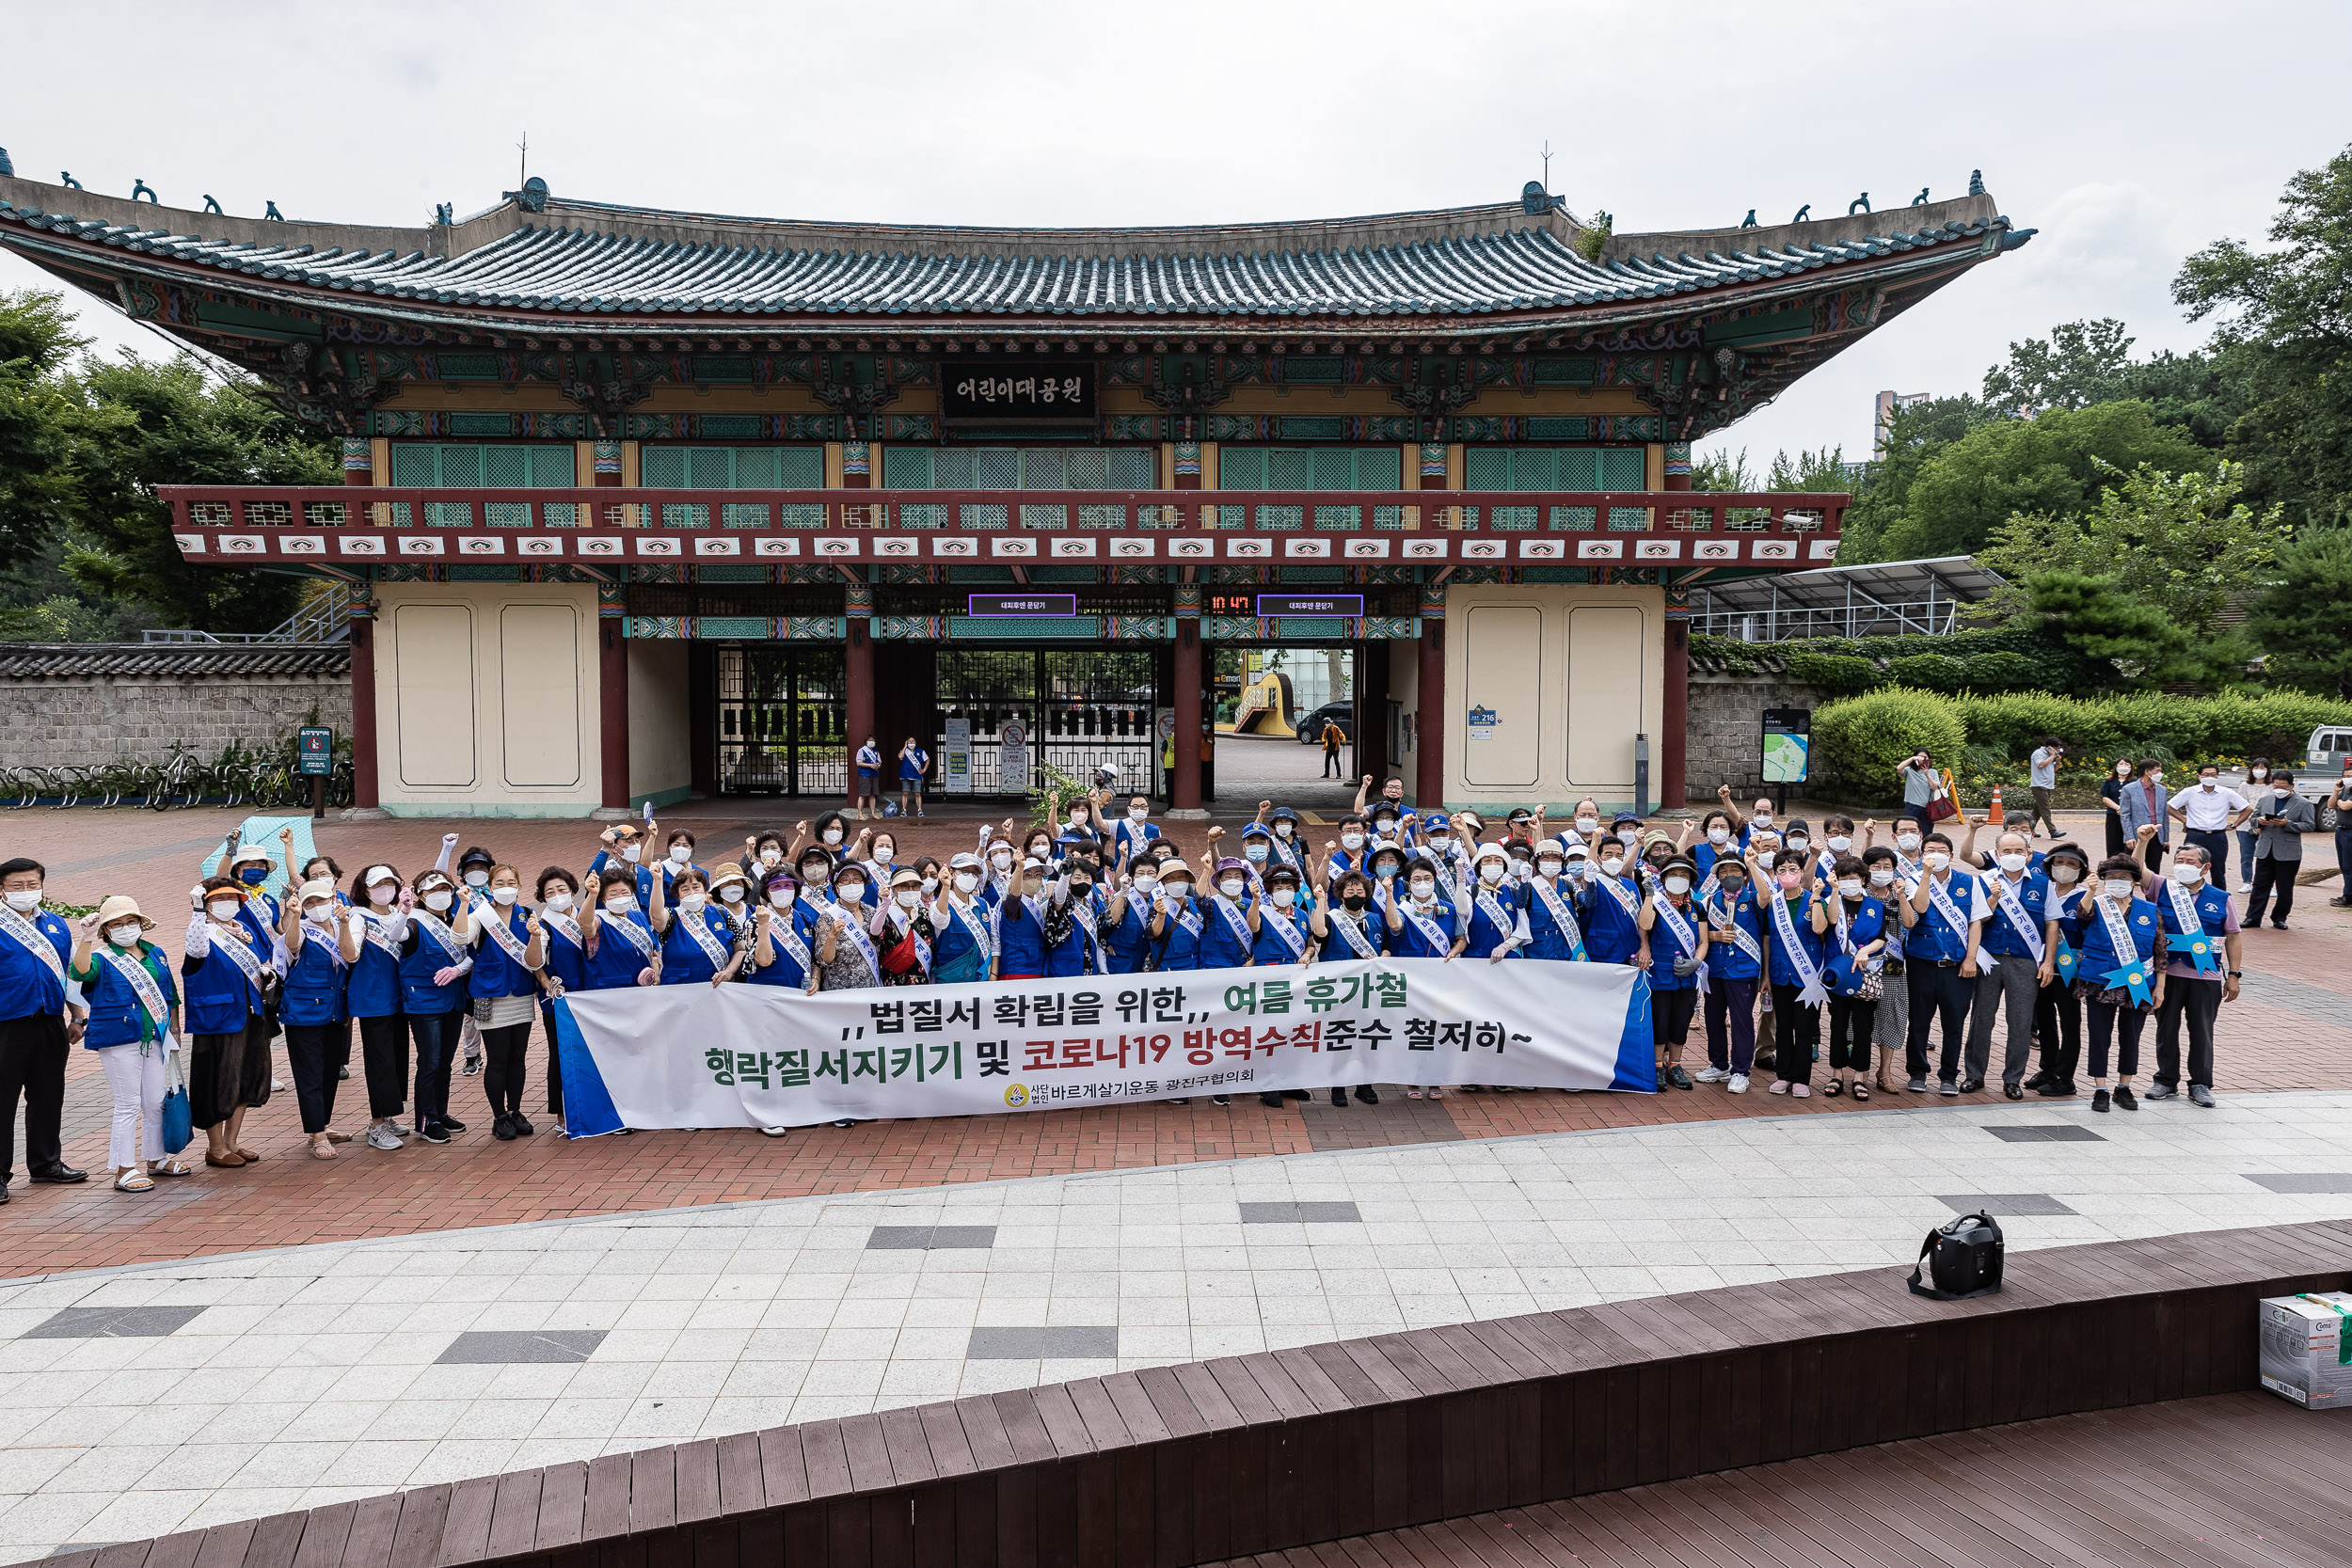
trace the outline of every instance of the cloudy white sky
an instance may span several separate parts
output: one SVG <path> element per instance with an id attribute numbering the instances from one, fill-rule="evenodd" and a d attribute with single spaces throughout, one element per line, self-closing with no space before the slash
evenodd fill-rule
<path id="1" fill-rule="evenodd" d="M 0 103 L 0 136 L 20 173 L 125 195 L 141 177 L 175 205 L 215 195 L 229 211 L 378 223 L 421 223 L 437 200 L 478 211 L 516 183 L 516 142 L 529 134 L 531 170 L 568 196 L 736 214 L 974 224 L 1153 224 L 1353 214 L 1511 199 L 1551 145 L 1551 184 L 1576 212 L 1612 211 L 1622 232 L 1836 212 L 1866 189 L 1880 208 L 1963 193 L 1972 167 L 2035 242 L 1877 333 L 1710 445 L 1771 451 L 1832 444 L 1867 455 L 1873 391 L 1970 391 L 2010 341 L 2079 316 L 2121 316 L 2148 349 L 2202 341 L 2168 299 L 2179 258 L 2217 235 L 2260 236 L 2285 179 L 2352 142 L 2352 7 L 2337 0 L 2278 4 L 2010 0 L 1910 5 L 1791 0 L 1734 5 L 1289 3 L 760 4 L 469 3 L 40 5 L 15 0 L 1 11 L 17 68 Z M 85 305 L 85 329 L 106 344 L 162 345 L 100 307 Z M 0 289 L 40 281 L 23 262 L 0 256 Z"/>

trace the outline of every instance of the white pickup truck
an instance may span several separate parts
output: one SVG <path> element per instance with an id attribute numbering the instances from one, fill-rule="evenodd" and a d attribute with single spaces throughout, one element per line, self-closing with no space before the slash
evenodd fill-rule
<path id="1" fill-rule="evenodd" d="M 2298 762 L 2290 756 L 2274 759 L 2274 769 L 2294 773 L 2296 795 L 2314 803 L 2319 832 L 2333 832 L 2338 826 L 2337 813 L 2330 804 L 2339 782 L 2352 768 L 2352 726 L 2321 726 L 2311 734 L 2304 757 Z M 2251 799 L 2242 768 L 2228 776 L 2225 782 L 2242 795 Z"/>

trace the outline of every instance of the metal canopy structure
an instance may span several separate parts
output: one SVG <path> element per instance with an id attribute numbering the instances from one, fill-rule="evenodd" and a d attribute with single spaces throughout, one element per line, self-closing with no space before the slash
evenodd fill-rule
<path id="1" fill-rule="evenodd" d="M 1960 610 L 1989 597 L 2005 580 L 1967 556 L 1822 568 L 1694 587 L 1694 630 L 1759 643 L 1823 636 L 1855 637 L 1947 634 L 1955 630 Z"/>

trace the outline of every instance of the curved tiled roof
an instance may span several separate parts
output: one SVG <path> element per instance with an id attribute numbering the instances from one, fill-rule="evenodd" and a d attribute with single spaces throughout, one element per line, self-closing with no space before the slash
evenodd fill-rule
<path id="1" fill-rule="evenodd" d="M 151 679 L 203 679 L 277 677 L 348 677 L 352 655 L 348 644 L 70 643 L 0 643 L 0 680 L 146 678 Z"/>
<path id="2" fill-rule="evenodd" d="M 227 241 L 0 204 L 0 221 L 81 242 L 263 280 L 428 304 L 594 315 L 830 315 L 1146 317 L 1399 317 L 1517 312 L 1635 302 L 1773 279 L 1900 253 L 1979 248 L 1987 232 L 2010 233 L 2006 217 L 1977 215 L 1904 230 L 1899 213 L 1888 213 L 1889 232 L 1855 235 L 1847 223 L 1690 236 L 1709 248 L 1648 251 L 1637 236 L 1618 237 L 1602 261 L 1587 261 L 1543 221 L 1411 229 L 1391 243 L 1344 243 L 1218 249 L 1219 238 L 1285 240 L 1300 230 L 1176 230 L 1086 231 L 1085 241 L 1056 249 L 1052 231 L 1024 231 L 1013 244 L 981 230 L 840 230 L 838 237 L 885 242 L 866 248 L 826 245 L 823 226 L 787 226 L 792 243 L 768 243 L 747 227 L 741 244 L 622 231 L 626 227 L 521 226 L 457 255 L 350 245 Z M 579 204 L 568 214 L 589 222 L 628 211 Z M 1350 236 L 1355 225 L 1333 225 L 1329 241 Z M 1849 237 L 1803 233 L 1834 228 Z"/>

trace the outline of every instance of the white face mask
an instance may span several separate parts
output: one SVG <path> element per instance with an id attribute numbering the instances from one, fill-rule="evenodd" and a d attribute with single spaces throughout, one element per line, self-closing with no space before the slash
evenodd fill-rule
<path id="1" fill-rule="evenodd" d="M 1841 896 L 1851 899 L 1860 898 L 1864 892 L 1864 882 L 1859 879 L 1849 878 L 1840 879 L 1837 885 Z"/>
<path id="2" fill-rule="evenodd" d="M 1351 852 L 1360 849 L 1364 842 L 1364 835 L 1359 832 L 1341 834 L 1341 843 L 1343 847 Z"/>
<path id="3" fill-rule="evenodd" d="M 2029 863 L 2029 856 L 2025 853 L 2011 852 L 1999 855 L 1997 863 L 2004 872 L 2013 876 L 2024 871 Z"/>
<path id="4" fill-rule="evenodd" d="M 2265 779 L 2268 775 L 2268 768 L 2256 768 L 2249 770 L 2249 776 L 2250 780 L 2258 781 Z"/>
<path id="5" fill-rule="evenodd" d="M 389 906 L 396 899 L 397 888 L 394 884 L 379 883 L 369 886 L 366 891 L 370 904 L 379 907 Z"/>
<path id="6" fill-rule="evenodd" d="M 640 863 L 644 847 L 639 842 L 631 841 L 621 846 L 621 854 L 624 861 L 632 864 Z"/>
<path id="7" fill-rule="evenodd" d="M 634 910 L 635 902 L 633 895 L 623 892 L 607 897 L 604 901 L 604 906 L 607 911 L 614 914 L 626 914 Z"/>
<path id="8" fill-rule="evenodd" d="M 1599 824 L 1597 816 L 1580 816 L 1575 819 L 1575 829 L 1581 834 L 1589 834 L 1597 831 Z"/>
<path id="9" fill-rule="evenodd" d="M 1792 834 L 1786 842 L 1786 847 L 1789 852 L 1802 854 L 1808 847 L 1809 841 L 1804 834 Z"/>
<path id="10" fill-rule="evenodd" d="M 2129 879 L 2108 879 L 2102 881 L 2102 893 L 2105 897 L 2117 902 L 2127 900 L 2133 893 L 2134 885 Z"/>
<path id="11" fill-rule="evenodd" d="M 1624 866 L 1623 859 L 1616 857 L 1608 857 L 1601 862 L 1601 868 L 1605 875 L 1614 878 L 1621 874 Z"/>
<path id="12" fill-rule="evenodd" d="M 1931 850 L 1924 857 L 1924 864 L 1931 871 L 1942 871 L 1950 863 L 1950 856 L 1942 850 Z"/>
<path id="13" fill-rule="evenodd" d="M 920 894 L 914 890 L 899 890 L 895 895 L 895 902 L 900 909 L 914 909 L 920 902 Z"/>
<path id="14" fill-rule="evenodd" d="M 2082 872 L 2071 863 L 2054 863 L 2049 869 L 2051 880 L 2062 886 L 2071 885 L 2080 880 Z"/>
<path id="15" fill-rule="evenodd" d="M 2200 778 L 2200 784 L 2201 789 L 2206 792 L 2212 792 L 2217 786 L 2217 778 L 2209 776 Z"/>
<path id="16" fill-rule="evenodd" d="M 1728 843 L 1730 836 L 1729 829 L 1719 826 L 1708 830 L 1708 839 L 1711 845 L 1722 846 Z"/>
<path id="17" fill-rule="evenodd" d="M 768 895 L 770 904 L 778 910 L 787 910 L 792 907 L 796 898 L 796 890 L 791 888 L 782 888 L 771 892 Z"/>
<path id="18" fill-rule="evenodd" d="M 2281 800 L 2291 798 L 2293 792 L 2291 786 L 2280 784 L 2274 787 L 2272 791 L 2275 798 Z"/>
<path id="19" fill-rule="evenodd" d="M 2150 782 L 2154 784 L 2162 784 L 2165 776 L 2162 770 L 2157 770 L 2149 775 Z"/>
<path id="20" fill-rule="evenodd" d="M 1286 887 L 1273 889 L 1271 895 L 1272 900 L 1278 908 L 1288 908 L 1293 904 L 1295 895 L 1293 889 Z"/>
<path id="21" fill-rule="evenodd" d="M 691 891 L 680 894 L 678 899 L 681 909 L 691 911 L 698 911 L 704 907 L 707 901 L 707 895 L 700 891 Z"/>
<path id="22" fill-rule="evenodd" d="M 1176 879 L 1165 882 L 1164 889 L 1171 898 L 1181 900 L 1189 898 L 1193 892 L 1193 883 L 1189 879 Z"/>
<path id="23" fill-rule="evenodd" d="M 463 879 L 466 885 L 472 888 L 485 887 L 489 879 L 489 873 L 481 869 L 464 873 Z"/>
<path id="24" fill-rule="evenodd" d="M 1274 824 L 1274 830 L 1278 837 L 1284 839 L 1288 839 L 1294 836 L 1295 831 L 1294 825 L 1286 820 Z"/>
<path id="25" fill-rule="evenodd" d="M 136 943 L 141 937 L 142 927 L 137 922 L 127 922 L 109 927 L 106 932 L 107 939 L 118 947 L 128 948 Z M 332 918 L 331 908 L 322 906 L 319 910 L 305 912 L 312 919 L 324 924 Z"/>
<path id="26" fill-rule="evenodd" d="M 1891 868 L 1882 865 L 1872 867 L 1868 874 L 1868 880 L 1873 887 L 1884 887 L 1893 884 L 1895 874 Z"/>
<path id="27" fill-rule="evenodd" d="M 21 914 L 28 914 L 40 907 L 44 895 L 40 889 L 8 891 L 5 896 L 8 907 Z"/>
<path id="28" fill-rule="evenodd" d="M 741 902 L 744 896 L 744 891 L 741 884 L 730 882 L 721 886 L 718 895 L 723 901 L 732 905 Z"/>
<path id="29" fill-rule="evenodd" d="M 757 857 L 760 863 L 766 866 L 772 866 L 781 863 L 781 855 L 779 850 L 771 847 L 760 850 Z"/>
<path id="30" fill-rule="evenodd" d="M 1666 891 L 1671 895 L 1679 896 L 1690 892 L 1691 883 L 1689 878 L 1678 874 L 1664 878 L 1663 882 Z"/>
<path id="31" fill-rule="evenodd" d="M 1546 860 L 1537 862 L 1536 868 L 1538 876 L 1545 879 L 1556 879 L 1562 874 L 1563 863 L 1555 860 Z"/>
<path id="32" fill-rule="evenodd" d="M 958 873 L 954 879 L 954 886 L 960 894 L 970 895 L 976 890 L 978 880 L 977 874 L 966 871 Z"/>
<path id="33" fill-rule="evenodd" d="M 998 851 L 991 854 L 990 859 L 992 865 L 1000 871 L 1010 868 L 1011 857 L 1009 851 Z"/>
<path id="34" fill-rule="evenodd" d="M 1837 836 L 1829 838 L 1826 842 L 1828 848 L 1835 853 L 1842 855 L 1851 849 L 1853 840 L 1849 836 Z"/>
<path id="35" fill-rule="evenodd" d="M 448 910 L 453 901 L 453 895 L 450 891 L 443 889 L 437 889 L 424 895 L 422 902 L 429 911 L 439 911 Z"/>
<path id="36" fill-rule="evenodd" d="M 1409 884 L 1411 895 L 1416 901 L 1428 901 L 1433 899 L 1435 895 L 1435 885 L 1433 881 L 1422 879 L 1414 879 Z"/>
<path id="37" fill-rule="evenodd" d="M 834 846 L 842 842 L 844 835 L 843 831 L 837 828 L 829 828 L 822 833 L 822 842 L 828 846 Z"/>
<path id="38" fill-rule="evenodd" d="M 1395 823 L 1393 819 L 1376 819 L 1374 825 L 1375 834 L 1382 838 L 1393 838 L 1395 834 Z"/>
<path id="39" fill-rule="evenodd" d="M 1246 884 L 1241 879 L 1226 879 L 1219 883 L 1220 891 L 1226 898 L 1238 898 L 1244 891 Z"/>
<path id="40" fill-rule="evenodd" d="M 1148 818 L 1148 807 L 1131 807 L 1128 812 L 1128 816 L 1131 821 L 1143 822 Z"/>
<path id="41" fill-rule="evenodd" d="M 208 911 L 215 920 L 225 922 L 233 920 L 242 906 L 240 900 L 211 900 L 207 906 Z"/>
<path id="42" fill-rule="evenodd" d="M 670 847 L 666 857 L 673 865 L 683 867 L 691 861 L 692 849 L 691 846 L 680 845 Z"/>
<path id="43" fill-rule="evenodd" d="M 1501 882 L 1505 867 L 1491 861 L 1482 863 L 1480 867 L 1480 878 L 1482 881 L 1490 885 Z"/>
<path id="44" fill-rule="evenodd" d="M 1907 855 L 1915 855 L 1922 842 L 1920 835 L 1914 833 L 1898 835 L 1896 842 L 1898 849 Z"/>
<path id="45" fill-rule="evenodd" d="M 921 881 L 920 886 L 922 894 L 928 896 L 935 894 L 939 885 L 937 877 L 924 877 Z"/>
<path id="46" fill-rule="evenodd" d="M 1765 849 L 1756 852 L 1756 859 L 1759 866 L 1764 869 L 1769 870 L 1772 868 L 1777 858 L 1775 851 Z"/>
<path id="47" fill-rule="evenodd" d="M 863 882 L 856 881 L 839 883 L 835 889 L 835 899 L 844 902 L 857 902 L 863 899 L 865 888 Z"/>
<path id="48" fill-rule="evenodd" d="M 1083 828 L 1087 823 L 1089 817 L 1085 811 L 1073 811 L 1069 815 L 1068 819 L 1069 826 L 1074 829 Z"/>
<path id="49" fill-rule="evenodd" d="M 1757 827 L 1765 827 L 1770 825 L 1773 819 L 1773 814 L 1769 811 L 1756 811 L 1752 817 L 1753 824 Z"/>
<path id="50" fill-rule="evenodd" d="M 492 891 L 490 895 L 493 901 L 501 906 L 510 906 L 516 902 L 519 889 L 510 886 L 502 886 Z"/>
<path id="51" fill-rule="evenodd" d="M 574 898 L 572 894 L 559 890 L 549 892 L 545 898 L 543 907 L 548 911 L 560 913 L 567 911 L 573 907 Z"/>
<path id="52" fill-rule="evenodd" d="M 337 911 L 331 902 L 323 901 L 318 904 L 305 908 L 303 911 L 305 919 L 322 926 L 332 925 Z"/>
<path id="53" fill-rule="evenodd" d="M 2193 886 L 2204 880 L 2204 870 L 2202 866 L 2176 862 L 2170 872 L 2172 880 L 2185 886 Z"/>

